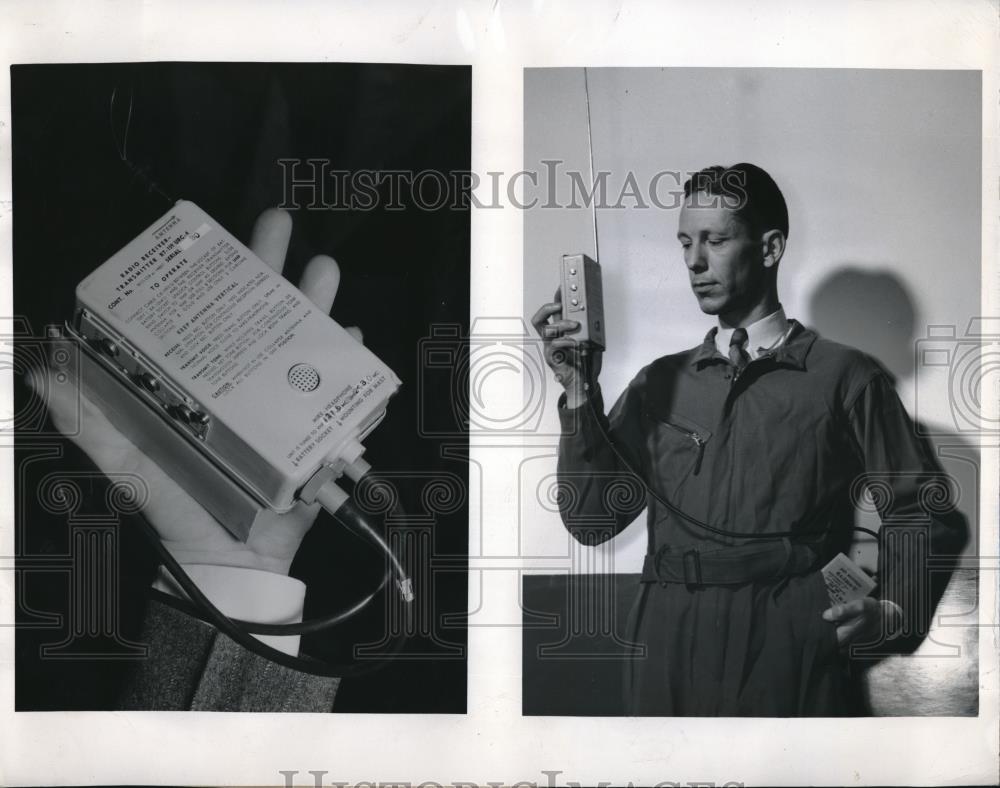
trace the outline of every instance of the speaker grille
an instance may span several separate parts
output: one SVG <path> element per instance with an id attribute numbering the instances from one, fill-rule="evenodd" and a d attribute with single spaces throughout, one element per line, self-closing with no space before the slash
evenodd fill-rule
<path id="1" fill-rule="evenodd" d="M 299 363 L 292 366 L 288 372 L 288 380 L 290 385 L 297 390 L 304 392 L 310 392 L 315 390 L 319 386 L 320 378 L 318 371 L 311 365 L 304 363 Z"/>

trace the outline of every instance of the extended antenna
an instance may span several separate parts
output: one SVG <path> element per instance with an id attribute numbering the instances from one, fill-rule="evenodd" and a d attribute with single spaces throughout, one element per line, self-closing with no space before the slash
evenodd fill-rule
<path id="1" fill-rule="evenodd" d="M 586 254 L 562 255 L 561 264 L 561 282 L 560 287 L 563 318 L 576 321 L 581 325 L 573 335 L 582 353 L 605 349 L 606 344 L 604 328 L 603 289 L 600 265 Z M 588 73 L 584 67 L 584 81 L 587 110 L 587 123 L 591 192 L 591 199 L 594 245 L 594 258 L 599 258 L 596 194 Z"/>
<path id="2" fill-rule="evenodd" d="M 598 240 L 597 212 L 595 178 L 592 132 L 592 126 L 589 89 L 588 70 L 585 66 L 583 70 L 587 113 L 587 132 L 590 172 L 591 200 L 595 258 L 600 260 Z"/>
<path id="3" fill-rule="evenodd" d="M 147 192 L 157 194 L 171 205 L 176 201 L 150 176 L 150 168 L 146 166 L 141 166 L 132 161 L 128 154 L 129 135 L 135 102 L 134 89 L 131 85 L 128 90 L 128 105 L 124 126 L 120 136 L 116 127 L 116 109 L 118 97 L 118 86 L 115 86 L 111 93 L 109 105 L 109 122 L 112 139 L 121 162 L 125 165 L 135 178 L 145 185 Z"/>

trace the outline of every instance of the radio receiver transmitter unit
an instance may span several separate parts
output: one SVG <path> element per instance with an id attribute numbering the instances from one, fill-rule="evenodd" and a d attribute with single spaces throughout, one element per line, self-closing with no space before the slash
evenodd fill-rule
<path id="1" fill-rule="evenodd" d="M 293 508 L 300 490 L 326 465 L 337 471 L 361 458 L 360 441 L 379 423 L 400 382 L 391 369 L 195 204 L 183 200 L 83 280 L 76 289 L 77 307 L 66 332 L 80 345 L 80 388 L 108 417 L 111 422 L 165 470 L 231 532 L 245 542 L 257 516 L 265 507 L 279 513 Z"/>

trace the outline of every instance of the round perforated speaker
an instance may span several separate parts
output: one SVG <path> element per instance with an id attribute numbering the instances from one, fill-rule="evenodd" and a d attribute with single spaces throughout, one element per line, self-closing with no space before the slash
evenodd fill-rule
<path id="1" fill-rule="evenodd" d="M 311 365 L 304 363 L 299 363 L 292 366 L 288 372 L 288 380 L 290 385 L 294 388 L 303 392 L 310 392 L 315 390 L 319 386 L 320 378 L 318 371 Z"/>

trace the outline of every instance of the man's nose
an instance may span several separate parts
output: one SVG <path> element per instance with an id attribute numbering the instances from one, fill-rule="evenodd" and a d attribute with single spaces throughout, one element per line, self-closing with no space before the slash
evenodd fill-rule
<path id="1" fill-rule="evenodd" d="M 685 261 L 688 268 L 693 271 L 704 270 L 707 264 L 704 244 L 693 240 L 686 250 Z"/>

